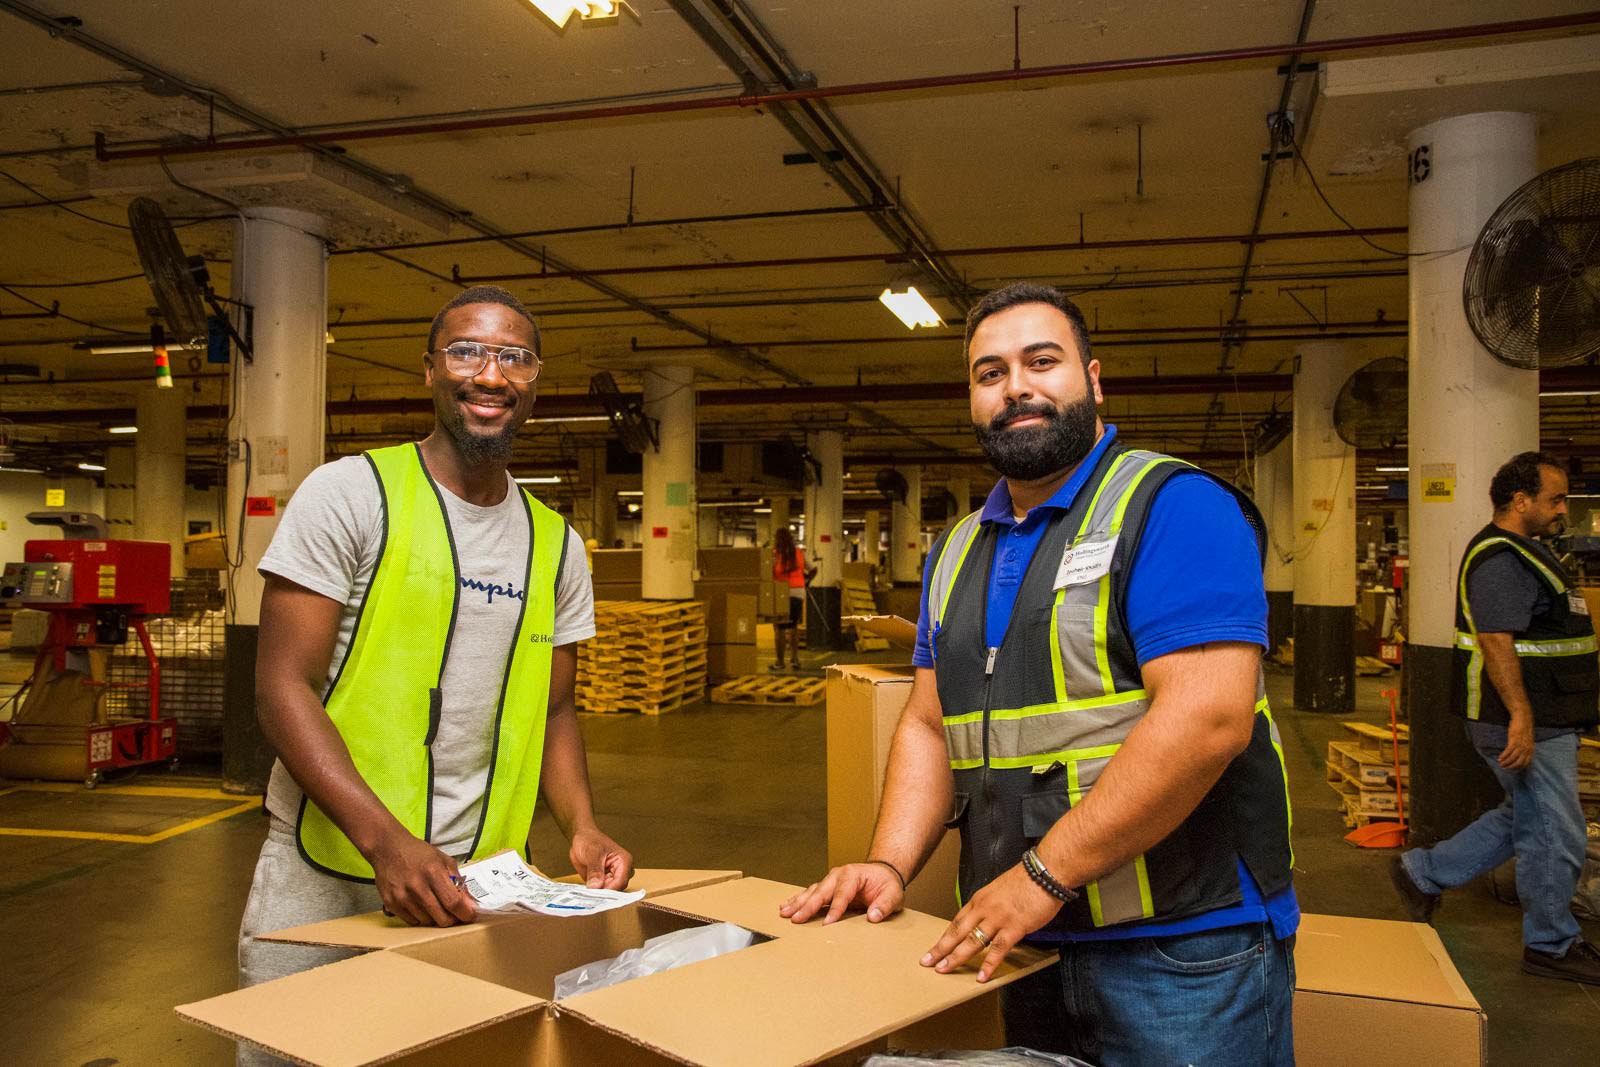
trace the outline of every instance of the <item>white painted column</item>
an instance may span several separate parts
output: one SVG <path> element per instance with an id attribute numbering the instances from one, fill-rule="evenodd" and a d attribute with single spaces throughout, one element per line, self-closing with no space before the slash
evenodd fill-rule
<path id="1" fill-rule="evenodd" d="M 1294 381 L 1293 478 L 1295 567 L 1294 596 L 1295 706 L 1304 710 L 1346 712 L 1354 709 L 1354 608 L 1356 592 L 1355 528 L 1355 451 L 1335 433 L 1331 414 L 1338 392 L 1359 363 L 1348 343 L 1319 341 L 1299 347 Z"/>
<path id="2" fill-rule="evenodd" d="M 659 449 L 645 452 L 643 459 L 641 528 L 642 552 L 642 596 L 647 599 L 689 599 L 693 597 L 697 539 L 695 449 L 697 429 L 692 367 L 662 367 L 646 370 L 643 375 L 644 414 L 657 421 Z"/>
<path id="3" fill-rule="evenodd" d="M 229 446 L 227 532 L 230 554 L 243 560 L 232 576 L 232 611 L 235 624 L 258 625 L 263 583 L 256 570 L 288 501 L 303 479 L 325 460 L 327 289 L 326 221 L 318 215 L 286 208 L 248 208 L 236 229 L 232 283 L 234 299 L 253 306 L 253 363 L 236 350 L 232 356 L 233 396 L 228 433 Z"/>
<path id="4" fill-rule="evenodd" d="M 843 527 L 843 434 L 835 429 L 808 434 L 808 447 L 821 466 L 821 478 L 814 491 L 815 510 L 808 518 L 808 530 L 814 553 L 807 561 L 818 568 L 813 584 L 826 587 L 836 587 L 841 578 L 845 546 Z"/>
<path id="5" fill-rule="evenodd" d="M 1294 562 L 1292 556 L 1295 539 L 1294 508 L 1294 450 L 1291 442 L 1283 441 L 1269 453 L 1257 455 L 1254 470 L 1256 503 L 1266 523 L 1269 537 L 1264 568 L 1264 581 L 1268 604 L 1269 641 L 1275 650 L 1293 633 Z"/>
<path id="6" fill-rule="evenodd" d="M 1412 132 L 1409 244 L 1410 258 L 1409 347 L 1409 568 L 1406 580 L 1406 688 L 1412 727 L 1413 842 L 1428 843 L 1450 835 L 1499 795 L 1464 741 L 1449 702 L 1457 570 L 1467 542 L 1492 516 L 1487 490 L 1494 471 L 1514 454 L 1539 447 L 1538 373 L 1503 366 L 1478 343 L 1465 318 L 1461 292 L 1466 264 L 1483 224 L 1504 199 L 1537 173 L 1537 120 L 1535 115 L 1503 112 L 1467 115 L 1442 120 Z"/>
<path id="7" fill-rule="evenodd" d="M 971 510 L 970 500 L 971 494 L 970 477 L 958 476 L 948 479 L 947 488 L 955 502 L 953 512 L 946 517 L 952 521 L 962 518 Z"/>
<path id="8" fill-rule="evenodd" d="M 110 537 L 114 539 L 137 539 L 136 510 L 136 447 L 132 444 L 110 446 L 106 452 L 105 464 L 107 469 L 104 476 L 105 512 Z"/>
<path id="9" fill-rule="evenodd" d="M 171 547 L 171 575 L 178 578 L 184 575 L 184 539 L 186 532 L 186 441 L 187 391 L 177 389 L 161 389 L 149 384 L 139 388 L 136 397 L 136 422 L 139 427 L 134 446 L 134 526 L 138 540 L 167 542 Z"/>
<path id="10" fill-rule="evenodd" d="M 892 581 L 899 583 L 921 583 L 921 467 L 909 466 L 897 468 L 905 479 L 908 486 L 905 501 L 893 501 L 891 509 L 890 559 Z"/>
<path id="11" fill-rule="evenodd" d="M 882 563 L 881 542 L 881 511 L 875 506 L 870 506 L 865 515 L 865 525 L 862 537 L 863 553 L 862 558 L 867 562 L 881 568 Z"/>

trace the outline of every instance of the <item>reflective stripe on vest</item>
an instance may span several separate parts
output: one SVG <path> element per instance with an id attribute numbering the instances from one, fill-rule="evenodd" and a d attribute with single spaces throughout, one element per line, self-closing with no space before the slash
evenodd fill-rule
<path id="1" fill-rule="evenodd" d="M 1087 794 L 1150 705 L 1141 676 L 1121 677 L 1109 654 L 1113 589 L 1109 567 L 1099 579 L 1056 589 L 1051 612 L 1056 638 L 1049 646 L 1055 701 L 1018 708 L 991 709 L 988 718 L 988 766 L 1003 769 L 1065 765 L 1070 804 L 1075 805 Z M 1071 546 L 1113 542 L 1120 536 L 1128 506 L 1142 480 L 1161 465 L 1183 462 L 1147 451 L 1128 451 L 1117 456 L 1095 490 Z M 1093 922 L 1098 927 L 1156 915 L 1144 855 L 1084 887 Z M 956 580 L 980 531 L 981 512 L 962 518 L 946 538 L 929 578 L 930 644 L 942 624 Z M 981 709 L 945 717 L 943 724 L 951 768 L 958 771 L 984 767 L 984 715 Z M 1266 702 L 1264 676 L 1258 675 L 1256 711 L 1265 716 L 1281 771 L 1284 765 L 1281 739 Z"/>
<path id="2" fill-rule="evenodd" d="M 416 445 L 410 444 L 366 452 L 383 500 L 384 540 L 344 658 L 323 701 L 363 780 L 407 830 L 422 840 L 430 836 L 432 817 L 432 745 L 443 703 L 441 686 L 460 596 L 460 568 L 440 490 L 426 470 Z M 556 586 L 567 541 L 565 520 L 518 488 L 529 523 L 529 553 L 522 563 L 524 593 L 515 637 L 505 663 L 494 721 L 494 738 L 476 835 L 469 852 L 474 859 L 509 849 L 524 852 L 538 791 L 550 681 Z M 372 866 L 322 810 L 305 798 L 297 822 L 297 838 L 303 858 L 319 870 L 353 880 L 371 881 Z"/>
<path id="3" fill-rule="evenodd" d="M 1467 582 L 1473 560 L 1487 548 L 1504 545 L 1512 548 L 1550 585 L 1555 595 L 1560 596 L 1566 593 L 1568 587 L 1562 579 L 1523 545 L 1509 537 L 1490 537 L 1474 546 L 1463 559 L 1460 570 L 1458 594 L 1461 611 L 1468 625 L 1468 631 L 1455 630 L 1455 647 L 1468 651 L 1466 717 L 1470 720 L 1479 720 L 1482 709 L 1482 682 L 1484 670 L 1483 655 L 1476 639 L 1477 632 L 1467 592 Z M 1546 647 L 1570 642 L 1518 642 L 1514 644 L 1518 655 L 1562 656 L 1596 651 L 1595 639 L 1590 637 L 1585 648 L 1580 647 L 1571 652 L 1556 651 Z M 1523 645 L 1529 646 L 1529 651 L 1523 652 Z"/>

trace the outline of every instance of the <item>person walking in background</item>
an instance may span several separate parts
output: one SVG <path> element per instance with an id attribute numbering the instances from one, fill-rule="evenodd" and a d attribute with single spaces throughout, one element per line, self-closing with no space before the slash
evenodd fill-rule
<path id="1" fill-rule="evenodd" d="M 803 550 L 797 547 L 792 533 L 787 526 L 779 528 L 774 536 L 773 577 L 775 581 L 786 583 L 788 587 L 788 620 L 775 623 L 775 662 L 769 669 L 776 671 L 784 669 L 786 637 L 789 648 L 789 663 L 795 669 L 800 669 L 798 626 L 802 618 L 806 583 L 815 570 L 807 566 Z"/>

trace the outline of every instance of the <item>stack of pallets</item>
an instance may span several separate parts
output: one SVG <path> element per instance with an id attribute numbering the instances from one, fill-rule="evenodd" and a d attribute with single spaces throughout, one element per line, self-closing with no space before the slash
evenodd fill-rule
<path id="1" fill-rule="evenodd" d="M 1395 745 L 1389 727 L 1357 722 L 1344 722 L 1343 726 L 1347 733 L 1343 739 L 1328 742 L 1327 777 L 1332 788 L 1340 795 L 1347 826 L 1363 826 L 1374 820 L 1396 821 L 1401 817 L 1395 790 Z M 1408 727 L 1400 724 L 1397 731 L 1400 780 L 1403 790 L 1409 790 Z"/>
<path id="2" fill-rule="evenodd" d="M 653 715 L 673 711 L 702 697 L 706 683 L 706 653 L 707 631 L 704 603 L 697 601 L 599 601 L 595 604 L 597 637 L 580 645 L 576 691 L 578 710 L 608 713 L 630 711 Z"/>
<path id="3" fill-rule="evenodd" d="M 753 704 L 801 707 L 820 705 L 825 699 L 826 684 L 824 679 L 800 676 L 746 675 L 728 681 L 712 688 L 709 701 L 716 704 Z"/>
<path id="4" fill-rule="evenodd" d="M 1578 755 L 1578 784 L 1579 798 L 1589 822 L 1600 822 L 1600 740 L 1585 737 L 1580 739 L 1580 747 Z"/>
<path id="5" fill-rule="evenodd" d="M 869 586 L 864 582 L 845 580 L 841 583 L 843 602 L 843 616 L 870 616 L 878 614 L 875 599 Z M 885 638 L 853 626 L 855 651 L 876 651 L 888 649 L 890 644 Z"/>

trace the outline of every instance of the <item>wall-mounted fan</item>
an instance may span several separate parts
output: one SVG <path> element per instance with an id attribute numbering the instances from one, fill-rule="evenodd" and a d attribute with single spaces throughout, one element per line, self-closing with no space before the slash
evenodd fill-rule
<path id="1" fill-rule="evenodd" d="M 645 415 L 639 402 L 629 400 L 622 392 L 609 371 L 601 371 L 590 377 L 589 394 L 597 398 L 605 408 L 613 430 L 620 444 L 630 453 L 637 454 L 660 449 L 655 420 Z"/>
<path id="2" fill-rule="evenodd" d="M 1370 362 L 1353 373 L 1342 386 L 1334 404 L 1333 422 L 1336 433 L 1347 444 L 1360 449 L 1393 449 L 1405 438 L 1408 421 L 1408 370 L 1405 360 L 1393 357 L 1385 357 Z"/>
<path id="3" fill-rule="evenodd" d="M 1600 352 L 1600 158 L 1585 158 L 1545 171 L 1519 188 L 1490 217 L 1474 247 L 1465 272 L 1463 299 L 1468 322 L 1481 343 L 1502 363 L 1524 369 L 1573 365 Z"/>
<path id="4" fill-rule="evenodd" d="M 892 502 L 897 502 L 903 504 L 907 501 L 909 490 L 909 485 L 904 475 L 899 471 L 892 468 L 882 468 L 875 474 L 875 485 L 878 491 Z"/>
<path id="5" fill-rule="evenodd" d="M 222 299 L 212 290 L 203 257 L 187 257 L 160 204 L 148 198 L 138 197 L 128 205 L 129 225 L 138 257 L 167 332 L 186 345 L 208 337 L 213 322 L 223 329 L 248 361 L 254 358 L 249 340 L 238 332 L 222 306 Z M 246 307 L 246 334 L 250 332 L 250 309 Z M 206 312 L 208 306 L 213 314 L 209 322 Z"/>

